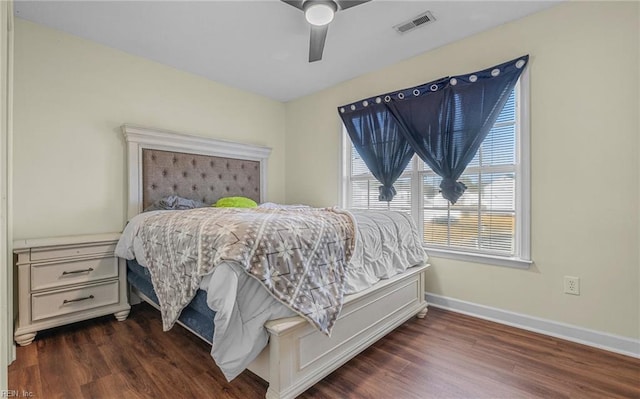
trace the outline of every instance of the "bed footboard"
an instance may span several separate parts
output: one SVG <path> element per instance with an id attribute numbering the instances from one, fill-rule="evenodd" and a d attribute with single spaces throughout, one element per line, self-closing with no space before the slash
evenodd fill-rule
<path id="1" fill-rule="evenodd" d="M 413 316 L 417 315 L 425 317 L 427 305 L 424 296 L 424 276 L 427 265 L 412 268 L 400 275 L 384 281 L 369 289 L 347 297 L 337 324 L 334 328 L 331 337 L 327 337 L 315 329 L 301 317 L 294 317 L 270 321 L 266 325 L 270 335 L 270 343 L 260 356 L 248 368 L 256 374 L 269 382 L 266 399 L 283 399 L 294 398 Z"/>

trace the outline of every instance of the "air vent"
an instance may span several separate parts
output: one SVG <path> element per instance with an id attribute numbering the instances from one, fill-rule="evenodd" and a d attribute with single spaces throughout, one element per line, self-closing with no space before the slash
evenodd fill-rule
<path id="1" fill-rule="evenodd" d="M 412 30 L 418 27 L 434 21 L 436 21 L 431 12 L 427 11 L 407 21 L 401 23 L 394 26 L 393 27 L 397 32 L 403 34 Z"/>

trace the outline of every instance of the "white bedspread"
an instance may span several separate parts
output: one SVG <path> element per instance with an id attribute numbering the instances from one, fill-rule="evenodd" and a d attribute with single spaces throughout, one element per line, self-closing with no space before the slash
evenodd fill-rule
<path id="1" fill-rule="evenodd" d="M 211 355 L 229 381 L 241 373 L 262 350 L 268 342 L 268 333 L 263 327 L 266 321 L 295 315 L 292 311 L 279 302 L 253 278 L 246 274 L 240 266 L 231 262 L 226 262 L 216 267 L 213 272 L 203 277 L 199 287 L 207 292 L 207 305 L 216 312 L 214 321 L 215 325 Z M 345 294 L 353 294 L 371 286 L 381 279 L 389 278 L 427 260 L 417 229 L 409 216 L 400 212 L 351 210 L 356 222 L 356 243 L 355 250 L 346 274 Z M 150 216 L 162 211 L 143 213 L 132 218 L 126 227 L 115 250 L 117 256 L 128 259 L 136 259 L 141 266 L 147 265 L 138 231 L 142 222 Z"/>

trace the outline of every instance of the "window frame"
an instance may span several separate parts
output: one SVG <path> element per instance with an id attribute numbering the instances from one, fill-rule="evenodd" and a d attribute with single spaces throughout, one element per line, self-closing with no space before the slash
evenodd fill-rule
<path id="1" fill-rule="evenodd" d="M 531 241 L 530 226 L 531 205 L 530 192 L 531 182 L 530 175 L 530 86 L 529 71 L 525 68 L 516 86 L 516 159 L 515 172 L 516 176 L 515 197 L 515 223 L 514 256 L 503 256 L 456 249 L 431 247 L 423 243 L 425 249 L 430 257 L 451 259 L 471 262 L 526 269 L 533 263 L 531 259 Z M 350 182 L 372 178 L 371 174 L 363 175 L 353 180 L 351 174 L 351 156 L 352 146 L 344 129 L 344 125 L 339 129 L 341 148 L 341 155 L 339 169 L 339 201 L 342 208 L 351 203 L 350 192 Z M 411 177 L 411 214 L 418 228 L 420 236 L 424 238 L 423 204 L 422 179 L 425 173 L 417 156 L 412 159 L 413 166 L 410 171 L 402 174 L 400 178 L 405 177 Z"/>

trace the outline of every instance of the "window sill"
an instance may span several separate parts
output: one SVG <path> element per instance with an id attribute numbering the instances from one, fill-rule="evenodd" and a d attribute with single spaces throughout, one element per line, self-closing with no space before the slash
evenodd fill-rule
<path id="1" fill-rule="evenodd" d="M 476 263 L 480 263 L 508 267 L 523 269 L 528 269 L 534 261 L 517 258 L 511 258 L 488 255 L 482 254 L 466 253 L 430 248 L 425 247 L 425 250 L 430 258 L 442 258 L 458 260 Z"/>

